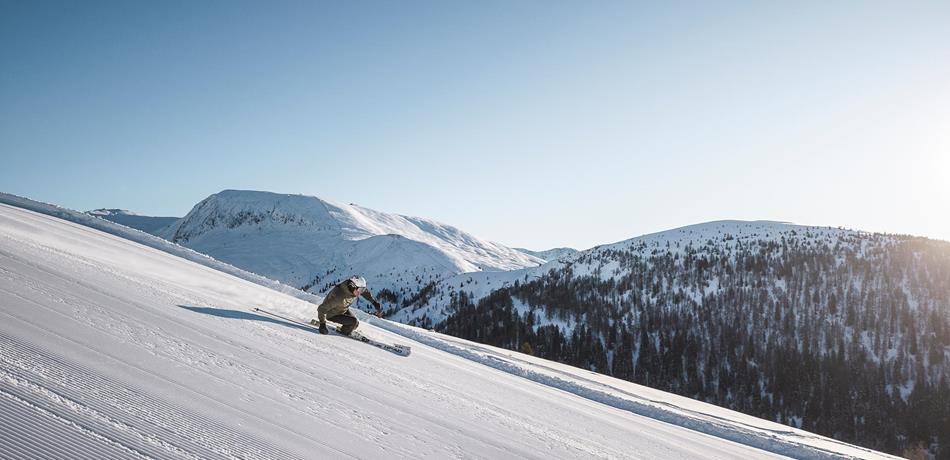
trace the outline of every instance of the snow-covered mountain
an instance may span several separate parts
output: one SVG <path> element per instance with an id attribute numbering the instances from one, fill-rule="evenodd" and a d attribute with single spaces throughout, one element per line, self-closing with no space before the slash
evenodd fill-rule
<path id="1" fill-rule="evenodd" d="M 761 240 L 780 240 L 787 236 L 807 233 L 811 235 L 860 234 L 853 231 L 823 227 L 802 226 L 784 222 L 723 220 L 698 224 L 645 235 L 614 243 L 599 246 L 583 251 L 566 248 L 535 252 L 518 249 L 543 259 L 542 255 L 549 256 L 544 264 L 502 272 L 464 273 L 446 278 L 428 291 L 428 295 L 393 317 L 397 321 L 428 326 L 438 325 L 450 314 L 449 299 L 462 293 L 474 302 L 484 298 L 497 289 L 539 278 L 551 271 L 569 267 L 579 276 L 595 273 L 602 279 L 608 279 L 624 273 L 609 262 L 603 262 L 604 256 L 612 260 L 612 255 L 632 249 L 640 253 L 658 254 L 667 252 L 680 253 L 689 248 L 715 243 L 718 249 L 725 251 L 745 242 Z M 551 324 L 558 323 L 552 319 Z"/>
<path id="2" fill-rule="evenodd" d="M 297 318 L 309 317 L 315 305 L 256 284 L 276 285 L 139 232 L 66 210 L 0 195 L 0 210 L 0 420 L 0 457 L 95 459 L 142 458 L 182 459 L 409 458 L 720 458 L 894 458 L 772 422 L 576 368 L 363 315 L 360 329 L 373 338 L 412 345 L 412 356 L 402 357 L 334 335 L 326 335 L 250 311 L 255 305 Z"/>
<path id="3" fill-rule="evenodd" d="M 506 288 L 540 279 L 552 272 L 569 270 L 572 278 L 593 277 L 604 282 L 616 281 L 629 274 L 629 260 L 637 258 L 646 258 L 669 255 L 678 260 L 683 254 L 701 249 L 716 255 L 729 254 L 739 249 L 757 245 L 804 239 L 807 244 L 833 244 L 837 238 L 860 238 L 868 233 L 838 228 L 798 225 L 786 222 L 723 220 L 697 224 L 640 236 L 615 243 L 596 246 L 588 250 L 569 252 L 538 266 L 502 272 L 464 273 L 445 279 L 428 290 L 426 294 L 391 318 L 397 321 L 429 327 L 437 326 L 452 313 L 451 299 L 462 295 L 474 303 L 499 289 Z M 552 318 L 540 317 L 536 326 L 555 324 L 572 329 L 571 323 Z"/>
<path id="4" fill-rule="evenodd" d="M 927 239 L 762 221 L 718 221 L 681 228 L 596 247 L 537 266 L 509 271 L 484 271 L 415 280 L 423 288 L 403 301 L 406 306 L 390 318 L 529 353 L 696 398 L 748 413 L 904 455 L 948 455 L 945 421 L 950 393 L 947 383 L 950 358 L 950 244 Z M 26 200 L 0 194 L 0 201 L 38 210 L 174 253 L 255 282 L 265 279 L 133 230 L 57 208 L 51 210 Z M 266 280 L 265 284 L 314 303 L 320 298 Z M 484 363 L 500 364 L 493 357 Z"/>
<path id="5" fill-rule="evenodd" d="M 384 290 L 383 301 L 396 302 L 411 297 L 428 284 L 463 272 L 502 271 L 538 265 L 542 260 L 496 243 L 488 242 L 450 226 L 426 219 L 385 213 L 351 204 L 332 203 L 312 196 L 278 194 L 265 192 L 226 190 L 201 201 L 183 218 L 157 233 L 164 238 L 247 270 L 314 292 L 323 292 L 338 281 L 355 273 L 365 275 L 374 291 Z"/>
<path id="6" fill-rule="evenodd" d="M 541 251 L 534 251 L 523 248 L 514 248 L 529 255 L 539 258 L 545 262 L 549 262 L 558 259 L 570 256 L 576 254 L 581 251 L 571 248 L 557 248 Z"/>
<path id="7" fill-rule="evenodd" d="M 128 210 L 102 208 L 86 212 L 91 215 L 133 228 L 154 234 L 159 230 L 170 225 L 180 218 L 174 217 L 160 217 L 140 215 Z"/>

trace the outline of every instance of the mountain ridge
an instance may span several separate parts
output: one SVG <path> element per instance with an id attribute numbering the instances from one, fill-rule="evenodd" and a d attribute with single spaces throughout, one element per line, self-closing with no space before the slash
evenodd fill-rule
<path id="1" fill-rule="evenodd" d="M 500 271 L 540 264 L 541 260 L 502 245 L 482 240 L 455 227 L 428 219 L 391 214 L 351 204 L 333 203 L 316 197 L 253 191 L 225 190 L 200 201 L 185 217 L 157 233 L 162 237 L 249 270 L 307 290 L 323 292 L 339 280 L 358 272 L 366 277 L 374 290 L 386 290 L 390 299 L 408 298 L 430 282 L 463 272 Z"/>

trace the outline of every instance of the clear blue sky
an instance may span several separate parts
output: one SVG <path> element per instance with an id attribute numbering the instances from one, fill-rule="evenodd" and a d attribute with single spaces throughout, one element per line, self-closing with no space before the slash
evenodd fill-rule
<path id="1" fill-rule="evenodd" d="M 391 212 L 432 218 L 508 245 L 542 249 L 555 246 L 588 247 L 679 226 L 717 219 L 764 219 L 914 234 L 950 240 L 950 2 L 613 2 L 485 1 L 289 2 L 187 1 L 49 2 L 0 0 L 0 190 L 76 209 L 119 207 L 150 215 L 184 215 L 197 201 L 226 188 L 307 194 Z"/>

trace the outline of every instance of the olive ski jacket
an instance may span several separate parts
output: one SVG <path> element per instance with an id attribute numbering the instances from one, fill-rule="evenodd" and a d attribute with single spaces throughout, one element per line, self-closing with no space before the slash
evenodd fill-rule
<path id="1" fill-rule="evenodd" d="M 349 280 L 347 280 L 337 285 L 329 292 L 324 300 L 318 307 L 318 318 L 321 323 L 325 322 L 326 318 L 335 316 L 347 313 L 349 308 L 358 298 L 351 292 Z M 372 295 L 367 288 L 363 288 L 360 296 L 371 302 L 378 311 L 381 307 L 380 304 Z"/>

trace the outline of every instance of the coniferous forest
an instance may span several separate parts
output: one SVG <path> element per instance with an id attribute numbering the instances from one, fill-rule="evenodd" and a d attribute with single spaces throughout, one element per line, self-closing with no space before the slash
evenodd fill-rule
<path id="1" fill-rule="evenodd" d="M 452 293 L 449 318 L 435 326 L 442 332 L 589 369 L 889 453 L 912 456 L 928 451 L 937 458 L 950 459 L 950 243 L 911 237 L 850 232 L 791 232 L 779 238 L 738 238 L 728 235 L 699 244 L 678 242 L 655 246 L 642 242 L 590 251 L 562 267 L 499 289 L 476 301 L 463 291 Z"/>

